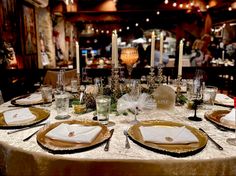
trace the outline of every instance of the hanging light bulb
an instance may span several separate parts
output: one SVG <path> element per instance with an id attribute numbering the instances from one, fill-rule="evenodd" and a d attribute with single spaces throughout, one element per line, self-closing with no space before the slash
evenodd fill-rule
<path id="1" fill-rule="evenodd" d="M 149 18 L 146 18 L 146 22 L 149 22 Z"/>
<path id="2" fill-rule="evenodd" d="M 232 11 L 232 7 L 230 7 L 229 6 L 228 11 Z"/>
<path id="3" fill-rule="evenodd" d="M 165 0 L 164 3 L 167 4 L 169 3 L 168 0 Z"/>
<path id="4" fill-rule="evenodd" d="M 138 24 L 137 22 L 135 25 L 136 27 L 140 25 Z"/>
<path id="5" fill-rule="evenodd" d="M 173 4 L 173 7 L 176 7 L 177 5 L 177 3 L 175 1 Z"/>
<path id="6" fill-rule="evenodd" d="M 159 15 L 160 15 L 160 11 L 157 11 L 156 14 Z"/>
<path id="7" fill-rule="evenodd" d="M 179 3 L 179 7 L 182 8 L 183 6 L 182 2 L 180 5 Z"/>

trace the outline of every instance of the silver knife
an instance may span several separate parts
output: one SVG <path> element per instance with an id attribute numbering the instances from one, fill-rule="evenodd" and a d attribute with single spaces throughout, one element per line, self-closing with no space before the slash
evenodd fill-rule
<path id="1" fill-rule="evenodd" d="M 223 150 L 223 147 L 222 147 L 214 140 L 202 129 L 200 127 L 199 130 L 205 133 L 209 139 L 210 140 L 212 141 L 219 150 Z"/>
<path id="2" fill-rule="evenodd" d="M 104 151 L 108 151 L 109 149 L 110 140 L 113 134 L 114 130 L 115 129 L 111 129 L 110 132 L 110 136 L 106 143 L 105 148 L 104 146 Z"/>

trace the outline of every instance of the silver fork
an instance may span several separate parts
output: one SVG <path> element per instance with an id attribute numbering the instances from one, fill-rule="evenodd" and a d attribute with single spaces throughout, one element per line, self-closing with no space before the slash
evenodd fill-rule
<path id="1" fill-rule="evenodd" d="M 128 138 L 128 134 L 127 130 L 124 130 L 124 134 L 126 137 L 125 148 L 129 149 L 130 147 L 129 139 Z"/>

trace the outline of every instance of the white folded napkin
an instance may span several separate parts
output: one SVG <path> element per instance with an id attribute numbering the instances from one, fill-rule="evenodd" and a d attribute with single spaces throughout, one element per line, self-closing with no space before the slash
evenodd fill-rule
<path id="1" fill-rule="evenodd" d="M 191 143 L 198 142 L 198 138 L 189 130 L 184 126 L 180 127 L 161 126 L 141 126 L 139 127 L 144 141 L 149 142 L 151 142 L 161 144 L 187 144 Z"/>
<path id="2" fill-rule="evenodd" d="M 40 102 L 42 99 L 42 94 L 40 93 L 34 93 L 30 95 L 30 96 L 16 100 L 16 103 L 21 104 L 31 104 Z"/>
<path id="3" fill-rule="evenodd" d="M 61 123 L 61 124 L 49 131 L 46 135 L 48 137 L 52 139 L 54 139 L 62 141 L 78 143 L 90 143 L 95 139 L 102 129 L 100 126 L 84 126 L 77 124 L 71 124 Z"/>
<path id="4" fill-rule="evenodd" d="M 12 124 L 10 125 L 15 124 L 24 123 L 32 121 L 36 119 L 36 116 L 30 112 L 29 108 L 21 108 L 23 109 L 18 109 L 7 111 L 3 113 L 4 119 L 7 124 Z"/>
<path id="5" fill-rule="evenodd" d="M 235 125 L 235 108 L 233 108 L 230 113 L 227 114 L 220 119 L 221 124 L 222 123 L 225 123 L 231 125 Z"/>
<path id="6" fill-rule="evenodd" d="M 232 106 L 234 105 L 234 100 L 228 96 L 224 94 L 217 94 L 215 100 L 218 104 L 219 103 Z"/>

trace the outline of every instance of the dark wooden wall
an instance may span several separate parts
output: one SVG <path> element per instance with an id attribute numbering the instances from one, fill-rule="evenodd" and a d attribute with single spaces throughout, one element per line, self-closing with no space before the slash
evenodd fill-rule
<path id="1" fill-rule="evenodd" d="M 37 49 L 35 53 L 31 54 L 27 54 L 25 48 L 26 48 L 24 34 L 25 24 L 23 18 L 23 7 L 21 6 L 25 5 L 33 9 L 34 11 L 35 7 L 30 4 L 25 2 L 22 0 L 0 0 L 0 43 L 5 42 L 6 42 L 10 43 L 12 47 L 13 47 L 16 54 L 17 64 L 18 68 L 27 68 L 25 69 L 34 68 L 38 68 L 38 66 Z M 37 27 L 36 25 L 35 28 Z"/>

